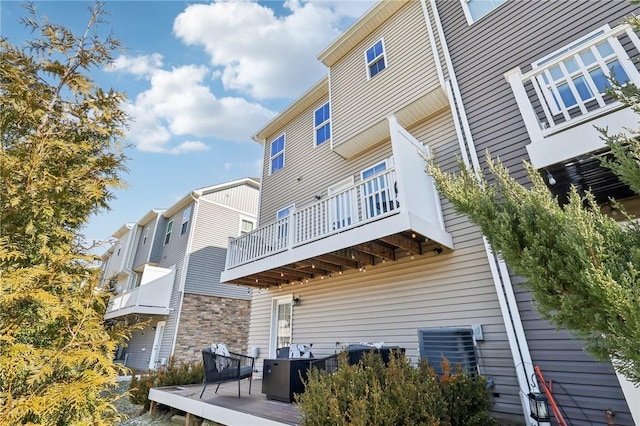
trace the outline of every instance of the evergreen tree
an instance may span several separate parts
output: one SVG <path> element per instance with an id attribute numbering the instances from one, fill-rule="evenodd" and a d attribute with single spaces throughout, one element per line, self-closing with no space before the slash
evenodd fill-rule
<path id="1" fill-rule="evenodd" d="M 446 174 L 432 161 L 427 170 L 434 178 L 441 193 L 450 200 L 457 211 L 466 214 L 474 224 L 479 226 L 494 250 L 499 253 L 512 270 L 529 279 L 523 285 L 531 291 L 536 309 L 555 325 L 569 330 L 586 342 L 586 349 L 598 360 L 613 361 L 616 369 L 636 384 L 640 383 L 640 225 L 625 213 L 622 224 L 602 213 L 592 194 L 580 194 L 575 188 L 571 189 L 567 205 L 561 205 L 551 194 L 539 173 L 530 164 L 525 164 L 530 184 L 523 186 L 511 177 L 507 169 L 487 152 L 486 156 L 491 182 L 483 176 L 478 177 L 472 169 L 460 163 L 461 174 Z M 614 158 L 604 163 L 636 192 L 640 194 L 640 143 L 628 134 L 609 135 L 603 128 L 600 135 L 611 149 Z M 640 114 L 640 89 L 630 84 L 623 87 L 614 83 L 610 93 Z M 639 21 L 637 17 L 630 21 L 637 31 Z M 599 135 L 594 128 L 594 138 Z"/>
<path id="2" fill-rule="evenodd" d="M 106 328 L 104 319 L 109 293 L 99 288 L 99 271 L 93 265 L 96 260 L 82 244 L 80 232 L 90 216 L 107 207 L 113 196 L 111 190 L 121 184 L 119 173 L 125 169 L 125 158 L 119 145 L 128 118 L 120 108 L 125 96 L 113 90 L 104 91 L 88 77 L 89 70 L 108 65 L 120 44 L 110 36 L 100 37 L 98 29 L 106 12 L 98 2 L 90 10 L 89 22 L 83 34 L 75 35 L 68 28 L 37 18 L 34 6 L 26 6 L 29 12 L 22 22 L 33 31 L 34 39 L 21 49 L 0 38 L 0 424 L 95 425 L 114 423 L 117 415 L 105 391 L 114 386 L 118 370 L 112 361 L 114 349 L 125 335 Z"/>

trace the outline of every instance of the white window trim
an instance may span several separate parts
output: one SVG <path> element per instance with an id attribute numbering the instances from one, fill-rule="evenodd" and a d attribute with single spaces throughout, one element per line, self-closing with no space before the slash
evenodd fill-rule
<path id="1" fill-rule="evenodd" d="M 384 171 L 386 171 L 390 168 L 393 167 L 393 158 L 391 157 L 378 162 L 377 162 L 368 167 L 367 167 L 360 172 L 360 177 L 361 181 L 365 181 L 364 174 L 365 172 L 378 166 L 384 163 L 385 167 Z M 365 178 L 368 179 L 370 178 Z"/>
<path id="2" fill-rule="evenodd" d="M 252 231 L 256 229 L 257 223 L 257 219 L 252 217 L 241 215 L 239 217 L 239 223 L 238 236 L 242 235 L 243 230 L 242 229 L 242 225 L 243 221 L 251 222 L 253 224 L 253 228 Z"/>
<path id="3" fill-rule="evenodd" d="M 181 224 L 180 235 L 182 235 L 188 231 L 189 225 L 190 217 L 191 219 L 192 207 L 190 206 L 186 208 L 183 212 Z M 184 227 L 185 223 L 188 224 L 186 228 Z"/>
<path id="4" fill-rule="evenodd" d="M 142 245 L 145 245 L 147 241 L 149 233 L 149 227 L 147 227 L 144 232 L 143 235 L 143 240 Z"/>
<path id="5" fill-rule="evenodd" d="M 370 65 L 377 62 L 381 56 L 384 60 L 385 66 L 384 72 L 389 66 L 386 54 L 386 46 L 384 41 L 384 37 L 377 40 L 364 50 L 364 58 L 367 77 L 367 81 L 372 80 Z M 380 41 L 382 45 L 382 55 L 375 57 L 373 61 L 369 62 L 367 58 L 367 51 L 374 47 Z M 375 75 L 378 75 L 381 71 Z"/>
<path id="6" fill-rule="evenodd" d="M 468 25 L 472 25 L 473 23 L 477 22 L 482 19 L 486 16 L 490 14 L 504 4 L 507 0 L 501 4 L 495 7 L 490 11 L 485 14 L 474 21 L 469 8 L 468 3 L 473 0 L 460 0 L 465 17 L 468 23 Z"/>
<path id="7" fill-rule="evenodd" d="M 291 341 L 293 338 L 292 328 L 293 318 L 293 294 L 288 294 L 290 295 L 276 297 L 272 298 L 270 320 L 269 354 L 269 358 L 276 358 L 277 334 L 278 327 L 276 314 L 278 305 L 285 304 L 291 304 L 291 315 L 289 323 L 289 334 Z"/>
<path id="8" fill-rule="evenodd" d="M 550 59 L 553 59 L 571 51 L 578 47 L 582 46 L 585 42 L 593 38 L 599 34 L 604 33 L 611 30 L 611 28 L 607 23 L 601 27 L 570 43 L 539 59 L 531 64 L 532 68 L 536 69 L 540 67 L 550 61 Z"/>
<path id="9" fill-rule="evenodd" d="M 167 224 L 164 237 L 164 245 L 168 244 L 170 241 L 171 234 L 173 233 L 173 224 L 174 220 L 172 218 Z"/>
<path id="10" fill-rule="evenodd" d="M 330 134 L 329 138 L 318 144 L 317 137 L 317 130 L 328 124 L 331 125 L 331 105 L 329 101 L 328 101 L 314 111 L 314 118 L 313 116 L 314 124 L 314 132 L 313 130 L 314 138 L 314 148 L 318 147 L 328 142 L 331 143 L 332 139 L 331 128 L 330 129 Z M 327 119 L 323 122 L 317 125 L 315 123 L 315 114 L 318 110 L 323 109 L 325 105 L 329 105 L 329 115 Z"/>
<path id="11" fill-rule="evenodd" d="M 286 154 L 285 156 L 286 148 L 286 132 L 280 135 L 269 142 L 269 152 L 268 150 L 269 156 L 269 176 L 276 172 L 285 168 L 286 162 Z M 275 155 L 271 155 L 271 147 L 274 142 L 281 137 L 283 137 L 283 146 L 282 151 L 280 151 Z M 274 172 L 272 169 L 273 160 L 280 155 L 281 152 L 283 158 L 282 167 Z"/>
<path id="12" fill-rule="evenodd" d="M 284 218 L 291 214 L 295 209 L 295 203 L 292 204 L 279 210 L 276 213 L 276 220 Z M 288 214 L 285 216 L 280 217 L 280 213 L 286 210 L 289 210 L 289 214 Z"/>

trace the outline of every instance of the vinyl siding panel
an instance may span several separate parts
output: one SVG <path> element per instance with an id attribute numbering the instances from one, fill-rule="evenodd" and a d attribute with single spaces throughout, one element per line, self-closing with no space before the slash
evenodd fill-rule
<path id="1" fill-rule="evenodd" d="M 154 236 L 152 243 L 151 251 L 149 259 L 149 262 L 158 263 L 160 262 L 163 250 L 164 244 L 164 239 L 168 220 L 165 216 L 160 216 L 156 222 L 157 224 L 155 229 Z M 175 221 L 174 224 L 175 227 Z"/>
<path id="2" fill-rule="evenodd" d="M 294 308 L 292 341 L 301 343 L 312 342 L 314 356 L 329 355 L 349 344 L 364 341 L 383 341 L 388 345 L 397 345 L 405 348 L 409 357 L 416 362 L 419 357 L 417 330 L 421 328 L 440 327 L 469 327 L 473 324 L 482 324 L 485 340 L 478 345 L 480 373 L 494 378 L 496 385 L 494 390 L 497 394 L 495 412 L 512 413 L 514 405 L 519 407 L 518 391 L 514 378 L 515 372 L 495 291 L 481 241 L 476 238 L 476 246 L 435 257 L 420 257 L 414 260 L 407 257 L 395 262 L 388 262 L 368 268 L 366 272 L 353 271 L 324 280 L 315 280 L 307 284 L 283 287 L 282 291 L 275 290 L 254 292 L 249 346 L 258 346 L 263 357 L 268 353 L 271 298 L 292 293 L 301 297 L 301 304 Z"/>
<path id="3" fill-rule="evenodd" d="M 151 317 L 149 323 L 144 329 L 134 331 L 128 343 L 127 347 L 125 347 L 123 353 L 128 355 L 126 365 L 127 367 L 135 369 L 138 374 L 146 372 L 149 367 L 150 359 L 152 352 L 155 335 L 155 331 L 152 327 L 156 326 L 157 322 L 162 320 L 162 318 L 156 317 Z"/>
<path id="4" fill-rule="evenodd" d="M 508 1 L 471 26 L 467 24 L 459 1 L 438 0 L 437 4 L 477 151 L 483 166 L 485 150 L 498 157 L 511 171 L 513 176 L 522 182 L 526 181 L 521 162 L 528 159 L 526 147 L 530 140 L 520 114 L 512 91 L 503 74 L 516 67 L 521 67 L 524 73 L 531 68 L 531 63 L 606 24 L 614 27 L 633 11 L 638 12 L 638 8 L 625 1 L 551 1 L 527 2 Z M 557 331 L 534 311 L 530 293 L 520 288 L 516 295 L 533 362 L 541 367 L 546 379 L 553 381 L 553 394 L 570 425 L 604 424 L 604 410 L 608 407 L 616 412 L 615 423 L 622 425 L 634 424 L 612 368 L 608 363 L 596 363 L 583 349 L 583 342 L 574 339 L 565 331 Z M 600 137 L 594 129 L 594 138 Z M 522 280 L 513 276 L 514 281 Z"/>
<path id="5" fill-rule="evenodd" d="M 226 252 L 229 236 L 238 237 L 240 226 L 240 214 L 233 210 L 201 199 L 197 204 L 197 213 L 193 231 L 193 239 L 189 256 L 189 264 L 185 284 L 185 293 L 191 293 L 224 297 L 246 299 L 250 298 L 246 287 L 220 283 L 220 273 L 224 270 L 226 258 Z M 257 209 L 257 204 L 253 204 L 253 211 Z M 256 194 L 257 189 L 250 189 Z"/>
<path id="6" fill-rule="evenodd" d="M 221 204 L 240 211 L 255 215 L 258 203 L 258 190 L 253 187 L 246 185 L 241 185 L 219 191 L 217 191 L 207 194 L 203 194 L 201 198 Z"/>
<path id="7" fill-rule="evenodd" d="M 139 228 L 139 237 L 135 253 L 133 264 L 133 270 L 149 261 L 153 240 L 153 235 L 155 231 L 156 221 L 154 220 L 144 226 Z M 148 232 L 147 240 L 145 242 L 144 238 L 145 232 Z"/>
<path id="8" fill-rule="evenodd" d="M 380 27 L 369 35 L 330 69 L 330 88 L 332 100 L 333 145 L 340 144 L 438 87 L 439 83 L 424 16 L 420 2 L 409 2 Z M 386 57 L 386 68 L 368 81 L 365 59 L 365 51 L 375 44 L 383 37 Z"/>
<path id="9" fill-rule="evenodd" d="M 359 175 L 360 171 L 390 156 L 391 152 L 390 142 L 386 141 L 351 160 L 346 160 L 332 151 L 328 142 L 316 147 L 314 145 L 314 124 L 313 117 L 314 111 L 328 101 L 326 97 L 298 116 L 270 138 L 265 145 L 262 184 L 261 188 L 259 225 L 262 226 L 275 221 L 277 211 L 295 203 L 298 208 L 316 202 L 315 195 L 326 196 L 328 187 L 352 175 Z M 270 156 L 270 142 L 282 134 L 286 133 L 285 148 L 285 167 L 269 176 Z"/>
<path id="10" fill-rule="evenodd" d="M 166 222 L 161 226 L 162 232 L 160 238 L 160 242 L 163 246 L 159 261 L 158 266 L 169 268 L 175 265 L 176 273 L 169 306 L 171 310 L 167 318 L 161 345 L 160 358 L 165 357 L 169 358 L 171 354 L 173 342 L 173 338 L 176 330 L 181 299 L 181 292 L 179 291 L 180 281 L 182 276 L 185 256 L 187 248 L 189 232 L 180 235 L 180 227 L 184 208 L 170 217 L 165 218 Z M 163 245 L 166 228 L 166 223 L 173 219 L 174 223 L 172 232 L 169 243 Z M 192 215 L 194 203 L 191 203 L 192 209 Z"/>

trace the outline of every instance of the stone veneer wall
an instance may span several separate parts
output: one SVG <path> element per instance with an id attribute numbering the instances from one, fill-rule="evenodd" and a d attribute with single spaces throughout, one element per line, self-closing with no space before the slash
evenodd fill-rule
<path id="1" fill-rule="evenodd" d="M 243 354 L 247 354 L 247 341 L 249 332 L 250 300 L 244 300 L 194 294 L 185 294 L 180 319 L 174 353 L 177 361 L 198 361 L 202 360 L 201 350 L 213 343 L 225 343 L 231 352 L 235 352 Z"/>

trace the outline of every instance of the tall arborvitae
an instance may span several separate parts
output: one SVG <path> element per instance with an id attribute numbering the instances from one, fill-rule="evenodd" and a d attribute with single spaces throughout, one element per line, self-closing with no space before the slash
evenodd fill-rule
<path id="1" fill-rule="evenodd" d="M 587 343 L 586 349 L 599 360 L 614 362 L 616 369 L 636 384 L 640 383 L 640 224 L 629 216 L 622 224 L 603 214 L 591 194 L 579 194 L 575 188 L 570 191 L 568 204 L 561 206 L 551 194 L 539 173 L 530 166 L 526 166 L 531 185 L 525 187 L 510 177 L 509 171 L 487 154 L 487 161 L 492 178 L 490 184 L 482 177 L 478 178 L 472 169 L 461 164 L 462 173 L 458 175 L 444 173 L 432 161 L 428 168 L 442 194 L 450 200 L 457 211 L 466 214 L 472 222 L 479 226 L 495 251 L 499 253 L 514 272 L 529 279 L 523 284 L 531 291 L 536 309 L 556 326 L 568 329 Z M 640 145 L 636 139 L 626 134 L 612 135 L 594 128 L 594 137 L 603 137 L 612 150 L 613 160 L 604 163 L 635 191 L 640 193 Z M 614 84 L 612 95 L 640 113 L 640 90 L 632 84 L 621 86 Z M 637 29 L 638 20 L 631 21 Z"/>
<path id="2" fill-rule="evenodd" d="M 86 31 L 78 36 L 65 27 L 37 19 L 35 9 L 31 6 L 23 23 L 33 31 L 34 39 L 21 49 L 0 38 L 0 305 L 0 424 L 93 425 L 114 423 L 116 413 L 104 392 L 114 386 L 118 372 L 111 359 L 119 337 L 105 326 L 104 315 L 109 295 L 98 288 L 98 271 L 92 266 L 96 259 L 83 248 L 80 232 L 91 214 L 106 208 L 113 195 L 110 191 L 121 184 L 118 174 L 123 171 L 125 158 L 119 145 L 128 118 L 120 108 L 125 97 L 119 92 L 102 90 L 88 76 L 89 71 L 109 64 L 119 43 L 110 37 L 101 38 L 96 30 L 105 13 L 100 3 L 90 9 Z"/>

